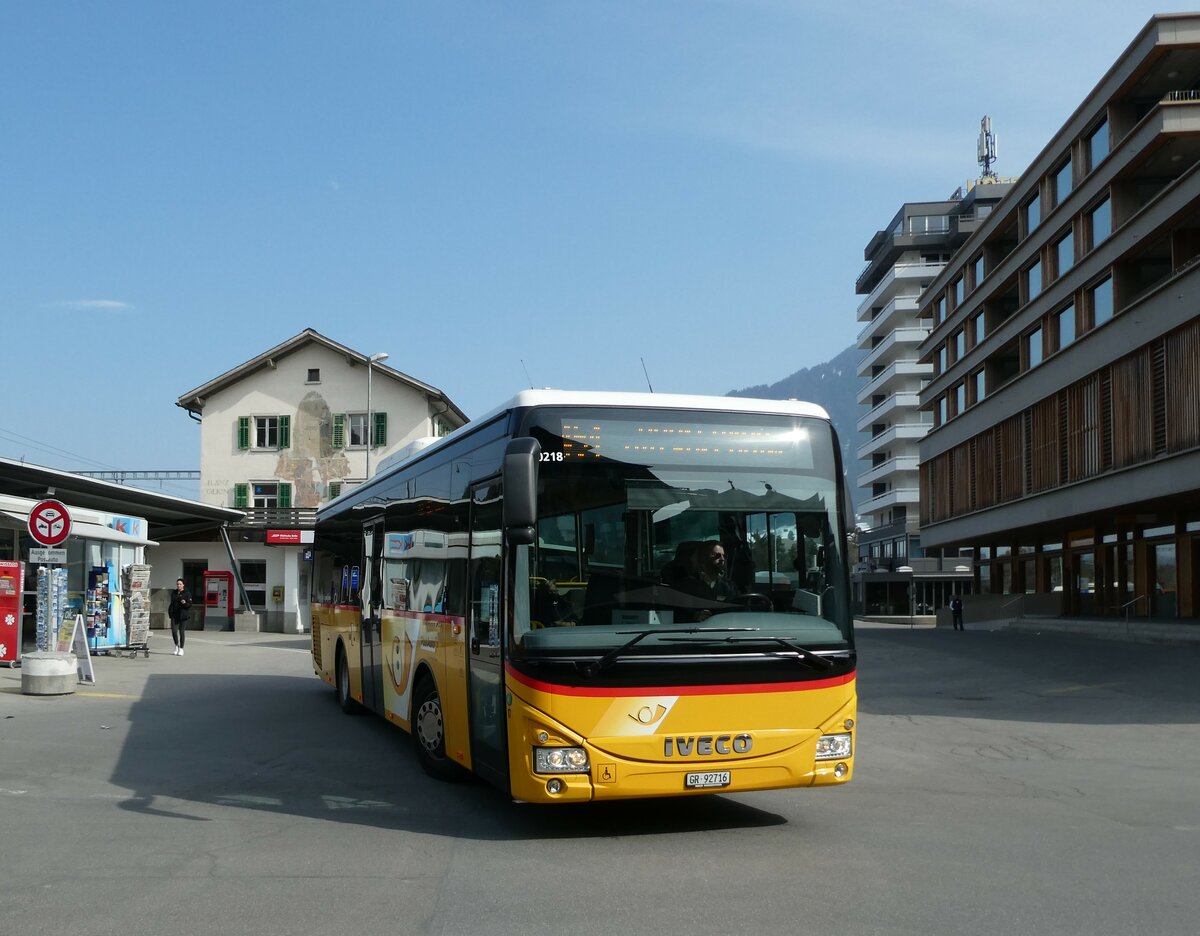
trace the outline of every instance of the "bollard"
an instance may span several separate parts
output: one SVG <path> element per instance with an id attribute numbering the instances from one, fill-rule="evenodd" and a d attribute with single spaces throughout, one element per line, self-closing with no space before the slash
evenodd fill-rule
<path id="1" fill-rule="evenodd" d="M 22 693 L 28 695 L 61 695 L 72 694 L 76 689 L 78 677 L 76 656 L 71 652 L 35 651 L 25 654 L 22 659 L 21 684 Z"/>

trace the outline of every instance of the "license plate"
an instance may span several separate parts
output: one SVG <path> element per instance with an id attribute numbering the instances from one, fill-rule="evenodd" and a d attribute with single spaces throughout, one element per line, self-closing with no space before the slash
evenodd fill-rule
<path id="1" fill-rule="evenodd" d="M 692 789 L 725 787 L 731 785 L 731 771 L 692 772 L 685 774 L 685 788 Z"/>

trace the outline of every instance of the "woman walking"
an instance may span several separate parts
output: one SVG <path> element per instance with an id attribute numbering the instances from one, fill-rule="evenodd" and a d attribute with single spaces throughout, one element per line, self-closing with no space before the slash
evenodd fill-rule
<path id="1" fill-rule="evenodd" d="M 172 635 L 175 647 L 173 655 L 184 656 L 184 646 L 187 624 L 190 617 L 191 599 L 190 593 L 186 589 L 182 579 L 177 579 L 175 589 L 171 594 L 168 616 L 171 624 Z"/>

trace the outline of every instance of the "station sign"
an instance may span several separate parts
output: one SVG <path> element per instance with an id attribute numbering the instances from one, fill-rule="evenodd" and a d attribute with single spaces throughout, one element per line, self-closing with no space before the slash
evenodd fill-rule
<path id="1" fill-rule="evenodd" d="M 278 545 L 295 544 L 309 544 L 315 541 L 315 530 L 277 530 L 267 529 L 265 543 Z"/>

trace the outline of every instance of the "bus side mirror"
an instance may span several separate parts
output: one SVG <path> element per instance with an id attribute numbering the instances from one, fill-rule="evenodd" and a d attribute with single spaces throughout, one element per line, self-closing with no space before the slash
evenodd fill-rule
<path id="1" fill-rule="evenodd" d="M 537 505 L 536 499 L 538 470 L 541 453 L 540 446 L 536 439 L 526 437 L 511 440 L 506 447 L 503 463 L 503 524 L 506 541 L 511 545 L 532 545 L 536 540 Z"/>

